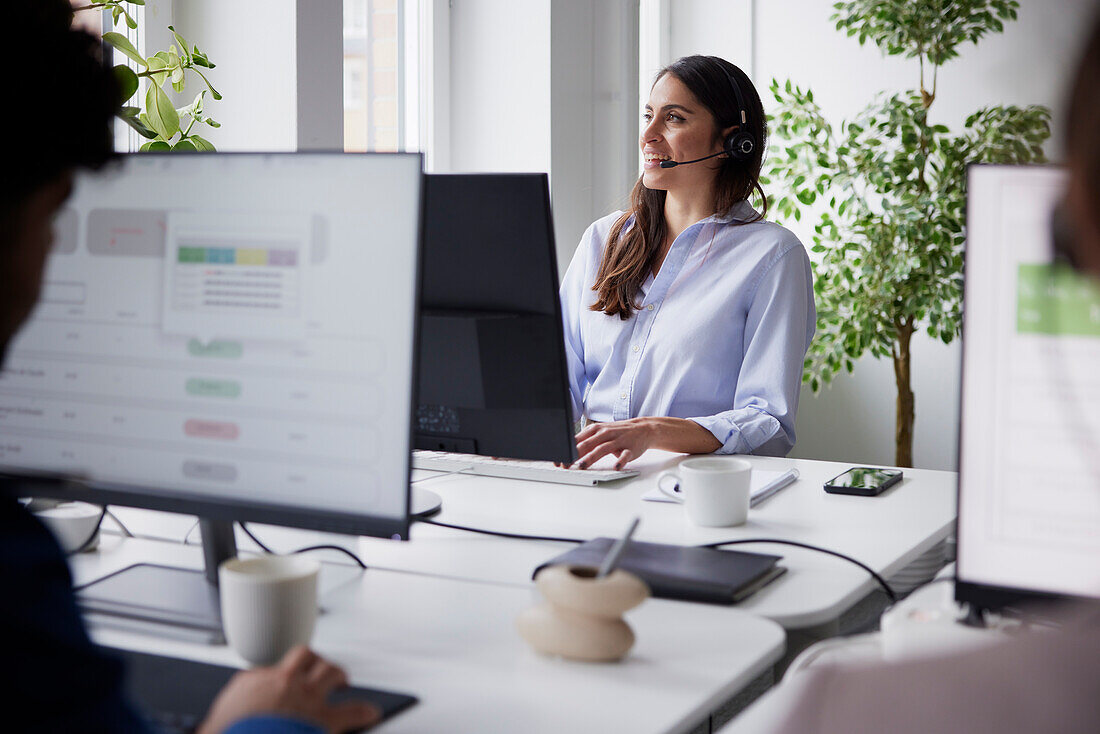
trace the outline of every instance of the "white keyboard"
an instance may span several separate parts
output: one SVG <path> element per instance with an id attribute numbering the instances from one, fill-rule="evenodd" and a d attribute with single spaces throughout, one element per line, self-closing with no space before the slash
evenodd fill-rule
<path id="1" fill-rule="evenodd" d="M 630 470 L 572 469 L 555 466 L 552 462 L 494 458 L 476 455 L 461 454 L 427 450 L 414 450 L 412 457 L 412 468 L 425 470 L 459 472 L 487 476 L 575 485 L 593 485 L 636 476 L 639 472 Z"/>

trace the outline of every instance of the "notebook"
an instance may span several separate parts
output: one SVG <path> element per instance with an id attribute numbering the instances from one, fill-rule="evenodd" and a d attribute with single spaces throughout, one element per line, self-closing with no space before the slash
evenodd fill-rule
<path id="1" fill-rule="evenodd" d="M 729 605 L 740 601 L 784 573 L 787 569 L 777 564 L 781 556 L 727 550 L 631 541 L 617 566 L 634 574 L 648 584 L 653 597 Z M 558 556 L 536 568 L 533 577 L 543 568 L 552 565 L 565 564 L 598 567 L 615 540 L 600 536 Z"/>

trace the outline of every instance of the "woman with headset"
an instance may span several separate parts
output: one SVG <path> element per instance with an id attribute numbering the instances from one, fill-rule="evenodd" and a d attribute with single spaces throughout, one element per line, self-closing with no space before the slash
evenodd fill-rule
<path id="1" fill-rule="evenodd" d="M 804 247 L 790 231 L 763 219 L 767 206 L 759 181 L 766 134 L 762 104 L 749 78 L 735 65 L 713 56 L 686 56 L 658 73 L 644 110 L 640 143 L 645 167 L 632 192 L 629 210 L 604 217 L 588 227 L 565 275 L 561 289 L 567 359 L 575 417 L 589 423 L 577 436 L 580 469 L 610 454 L 619 468 L 651 448 L 690 453 L 785 455 L 794 444 L 794 427 L 803 363 L 816 323 L 809 261 Z M 755 190 L 760 194 L 762 212 L 754 209 L 748 201 Z"/>

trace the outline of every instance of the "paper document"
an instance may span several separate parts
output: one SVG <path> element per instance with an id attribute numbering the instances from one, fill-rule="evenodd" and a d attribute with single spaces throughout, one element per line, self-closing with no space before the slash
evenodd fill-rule
<path id="1" fill-rule="evenodd" d="M 769 471 L 753 469 L 750 482 L 750 504 L 755 505 L 798 479 L 799 473 L 797 469 L 793 468 L 787 471 Z M 671 503 L 676 501 L 665 494 L 659 489 L 655 487 L 642 496 L 642 500 Z"/>

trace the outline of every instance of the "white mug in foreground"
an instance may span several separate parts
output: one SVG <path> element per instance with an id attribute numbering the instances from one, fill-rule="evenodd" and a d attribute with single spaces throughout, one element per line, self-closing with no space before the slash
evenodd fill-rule
<path id="1" fill-rule="evenodd" d="M 751 464 L 743 459 L 708 457 L 684 459 L 675 469 L 663 472 L 658 478 L 657 485 L 660 491 L 674 500 L 683 504 L 689 517 L 696 525 L 710 527 L 727 527 L 743 524 L 747 520 L 750 501 Z"/>
<path id="2" fill-rule="evenodd" d="M 219 586 L 223 629 L 228 643 L 242 658 L 256 665 L 268 665 L 277 661 L 293 646 L 310 642 L 317 616 L 317 593 L 320 564 L 315 560 L 294 556 L 268 555 L 250 559 L 232 558 L 219 565 Z"/>

